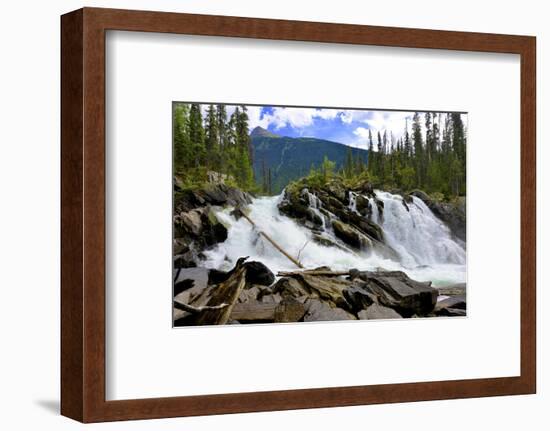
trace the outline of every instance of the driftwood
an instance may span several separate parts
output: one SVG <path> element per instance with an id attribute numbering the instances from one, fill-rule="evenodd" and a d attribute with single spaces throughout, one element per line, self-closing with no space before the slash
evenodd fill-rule
<path id="1" fill-rule="evenodd" d="M 174 301 L 175 314 L 174 312 L 175 321 L 184 320 L 186 325 L 221 325 L 227 323 L 230 317 L 233 308 L 246 283 L 246 275 L 247 269 L 244 263 L 247 258 L 240 258 L 234 269 L 229 272 L 230 276 L 224 281 L 217 285 L 210 286 L 206 289 L 196 298 L 190 304 L 186 304 L 179 301 Z"/>
<path id="2" fill-rule="evenodd" d="M 208 310 L 219 310 L 225 308 L 230 304 L 223 303 L 215 306 L 209 306 L 205 305 L 196 307 L 191 305 L 176 301 L 174 301 L 174 308 L 190 313 L 195 314 L 199 314 L 204 312 Z"/>
<path id="3" fill-rule="evenodd" d="M 306 310 L 303 304 L 293 299 L 286 299 L 278 303 L 264 303 L 257 301 L 239 303 L 235 304 L 231 313 L 230 319 L 245 322 L 298 322 L 304 315 Z"/>
<path id="4" fill-rule="evenodd" d="M 241 266 L 224 282 L 217 286 L 213 291 L 212 295 L 205 305 L 210 307 L 203 312 L 197 315 L 194 323 L 197 325 L 212 325 L 216 324 L 221 325 L 226 323 L 229 319 L 232 310 L 241 292 L 245 285 L 246 271 L 246 267 Z M 223 304 L 229 304 L 225 307 L 215 308 Z"/>
<path id="5" fill-rule="evenodd" d="M 302 264 L 296 259 L 290 255 L 278 244 L 268 235 L 264 232 L 258 229 L 258 233 L 262 236 L 268 241 L 281 253 L 291 261 L 299 268 L 304 268 Z M 253 220 L 249 217 L 239 208 L 235 209 L 240 213 L 240 215 L 246 219 L 253 227 L 257 229 L 257 227 Z"/>
<path id="6" fill-rule="evenodd" d="M 257 301 L 252 302 L 236 303 L 229 318 L 232 320 L 247 321 L 274 321 L 275 311 L 277 307 L 277 303 L 262 303 Z"/>

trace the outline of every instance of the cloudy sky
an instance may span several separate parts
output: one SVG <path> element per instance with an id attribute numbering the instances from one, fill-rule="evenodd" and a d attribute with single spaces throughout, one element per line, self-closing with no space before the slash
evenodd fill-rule
<path id="1" fill-rule="evenodd" d="M 250 130 L 258 126 L 280 135 L 292 137 L 312 137 L 329 140 L 356 147 L 368 148 L 368 129 L 372 130 L 375 148 L 376 151 L 376 135 L 379 130 L 382 134 L 385 130 L 392 133 L 396 139 L 402 136 L 407 122 L 410 132 L 414 112 L 357 110 L 282 107 L 262 106 L 247 106 Z M 228 116 L 232 114 L 235 108 L 234 106 L 226 105 Z M 463 115 L 463 121 L 466 121 L 466 115 Z M 204 110 L 207 105 L 203 105 Z"/>

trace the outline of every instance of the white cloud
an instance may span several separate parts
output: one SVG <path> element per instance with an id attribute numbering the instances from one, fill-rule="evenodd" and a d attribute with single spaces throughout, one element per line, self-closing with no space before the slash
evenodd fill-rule
<path id="1" fill-rule="evenodd" d="M 373 129 L 373 134 L 378 132 L 383 133 L 383 131 L 393 132 L 394 136 L 397 138 L 401 137 L 404 133 L 407 121 L 407 119 L 412 119 L 413 113 L 411 112 L 399 112 L 377 111 L 370 111 L 369 118 L 363 121 L 368 125 L 370 129 Z M 411 122 L 409 121 L 409 127 Z"/>
<path id="2" fill-rule="evenodd" d="M 358 127 L 353 131 L 354 135 L 355 135 L 363 139 L 368 139 L 369 133 L 369 129 L 362 127 Z"/>
<path id="3" fill-rule="evenodd" d="M 334 109 L 298 108 L 274 107 L 271 113 L 265 114 L 260 118 L 262 107 L 248 107 L 249 111 L 249 123 L 251 129 L 258 126 L 265 128 L 271 125 L 277 130 L 289 126 L 298 129 L 312 125 L 316 118 L 327 120 L 336 118 L 342 111 Z"/>
<path id="4" fill-rule="evenodd" d="M 247 106 L 247 109 L 249 121 L 249 129 L 251 130 L 258 126 L 262 127 L 266 130 L 269 124 L 269 120 L 264 114 L 263 118 L 259 118 L 261 117 L 262 106 Z"/>
<path id="5" fill-rule="evenodd" d="M 359 148 L 368 149 L 368 145 L 369 129 L 361 126 L 354 129 L 353 134 L 358 137 L 357 138 L 356 140 L 348 143 L 350 146 Z M 376 145 L 374 145 L 374 151 L 376 151 Z"/>

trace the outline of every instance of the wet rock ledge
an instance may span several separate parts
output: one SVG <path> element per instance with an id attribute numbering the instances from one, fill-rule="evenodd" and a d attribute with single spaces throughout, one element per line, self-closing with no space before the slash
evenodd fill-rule
<path id="1" fill-rule="evenodd" d="M 251 196 L 247 193 L 224 184 L 212 184 L 208 186 L 194 190 L 183 190 L 175 185 L 173 224 L 174 231 L 173 250 L 175 268 L 186 267 L 195 267 L 200 260 L 202 252 L 208 248 L 226 240 L 228 232 L 225 226 L 219 222 L 215 214 L 214 208 L 229 206 L 233 207 L 249 205 L 252 201 Z"/>

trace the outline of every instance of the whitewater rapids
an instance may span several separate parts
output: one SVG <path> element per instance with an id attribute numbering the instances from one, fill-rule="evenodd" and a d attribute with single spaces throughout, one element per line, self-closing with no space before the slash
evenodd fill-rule
<path id="1" fill-rule="evenodd" d="M 354 268 L 361 270 L 401 270 L 418 281 L 432 281 L 434 286 L 466 282 L 466 255 L 465 244 L 452 238 L 449 230 L 420 199 L 413 197 L 408 212 L 403 204 L 401 196 L 379 191 L 375 191 L 376 197 L 385 203 L 383 214 L 380 218 L 374 204 L 372 221 L 378 223 L 383 229 L 387 244 L 393 248 L 399 256 L 398 261 L 381 257 L 374 251 L 361 252 L 352 250 L 335 236 L 328 222 L 321 235 L 339 245 L 339 247 L 321 245 L 313 239 L 313 232 L 290 218 L 280 214 L 277 206 L 283 195 L 255 198 L 250 206 L 249 216 L 258 227 L 253 228 L 245 218 L 237 219 L 231 215 L 232 208 L 221 209 L 216 213 L 218 220 L 228 228 L 228 239 L 205 253 L 204 267 L 226 270 L 232 268 L 239 257 L 250 256 L 250 260 L 260 260 L 274 272 L 285 270 L 296 270 L 295 265 L 258 234 L 258 230 L 265 232 L 289 254 L 299 259 L 305 268 L 328 266 L 335 270 L 347 270 Z M 351 197 L 350 210 L 355 211 L 355 195 Z"/>

